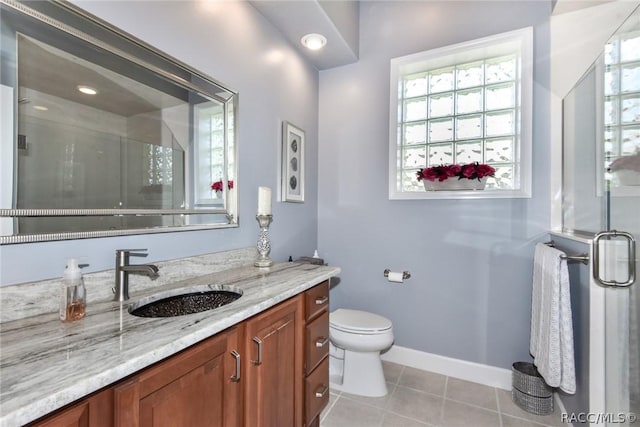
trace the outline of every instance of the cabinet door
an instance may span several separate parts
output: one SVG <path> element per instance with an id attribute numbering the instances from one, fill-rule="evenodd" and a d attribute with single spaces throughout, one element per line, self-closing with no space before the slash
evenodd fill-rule
<path id="1" fill-rule="evenodd" d="M 34 424 L 33 427 L 89 427 L 89 401 L 84 401 L 73 407 L 62 411 L 58 414 L 54 415 Z"/>
<path id="2" fill-rule="evenodd" d="M 41 420 L 29 425 L 29 427 L 109 427 L 113 426 L 113 391 L 108 389 L 82 400 L 70 407 L 59 411 Z"/>
<path id="3" fill-rule="evenodd" d="M 244 325 L 236 325 L 227 335 L 227 346 L 224 379 L 225 377 L 224 398 L 224 427 L 242 427 L 244 418 L 242 399 L 242 385 L 245 381 L 242 370 L 242 361 L 239 357 L 243 357 L 241 344 L 244 336 Z"/>
<path id="4" fill-rule="evenodd" d="M 239 396 L 239 385 L 233 382 L 228 374 L 234 364 L 229 352 L 228 344 L 235 339 L 235 331 L 220 334 L 197 345 L 150 368 L 115 388 L 116 426 L 125 427 L 176 427 L 181 426 L 200 427 L 237 427 L 241 421 L 237 416 L 238 401 L 234 399 L 233 395 Z M 226 396 L 228 390 L 230 395 Z"/>
<path id="5" fill-rule="evenodd" d="M 303 389 L 302 363 L 303 357 L 302 350 L 304 330 L 302 307 L 302 299 L 299 295 L 249 320 L 246 325 L 247 356 L 250 360 L 247 364 L 247 381 L 245 385 L 245 425 L 253 427 L 296 427 L 302 425 Z"/>

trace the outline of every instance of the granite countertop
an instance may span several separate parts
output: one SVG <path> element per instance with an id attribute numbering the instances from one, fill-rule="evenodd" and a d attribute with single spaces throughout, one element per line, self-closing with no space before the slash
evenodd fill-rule
<path id="1" fill-rule="evenodd" d="M 59 322 L 57 313 L 43 314 L 0 324 L 0 426 L 10 427 L 23 425 L 119 380 L 188 347 L 338 274 L 340 268 L 296 263 L 278 263 L 269 268 L 241 267 L 210 274 L 133 294 L 130 301 L 122 304 L 110 301 L 89 305 L 85 319 L 70 323 Z M 225 285 L 241 289 L 244 295 L 230 304 L 210 311 L 170 318 L 140 318 L 128 314 L 128 306 L 140 299 L 167 290 L 208 284 Z"/>

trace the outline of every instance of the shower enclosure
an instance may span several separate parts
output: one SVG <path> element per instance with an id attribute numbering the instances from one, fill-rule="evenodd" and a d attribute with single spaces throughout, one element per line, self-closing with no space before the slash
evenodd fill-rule
<path id="1" fill-rule="evenodd" d="M 603 388 L 599 390 L 592 386 L 589 394 L 602 394 L 604 425 L 630 425 L 634 414 L 640 415 L 640 286 L 635 272 L 640 271 L 634 250 L 633 240 L 640 239 L 640 6 L 612 36 L 603 48 L 602 54 L 563 101 L 563 232 L 579 236 L 592 243 L 590 274 L 592 293 L 591 329 L 602 329 L 603 345 L 597 351 L 603 355 Z M 595 292 L 602 297 L 602 317 L 593 309 Z M 590 364 L 600 359 L 592 356 Z"/>

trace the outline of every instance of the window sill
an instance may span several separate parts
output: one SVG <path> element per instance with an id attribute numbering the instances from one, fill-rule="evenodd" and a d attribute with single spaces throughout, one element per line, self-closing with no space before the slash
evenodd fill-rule
<path id="1" fill-rule="evenodd" d="M 452 199 L 503 199 L 526 198 L 531 198 L 531 192 L 523 190 L 456 190 L 454 191 L 442 191 L 404 192 L 390 191 L 389 196 L 389 200 L 409 200 Z"/>

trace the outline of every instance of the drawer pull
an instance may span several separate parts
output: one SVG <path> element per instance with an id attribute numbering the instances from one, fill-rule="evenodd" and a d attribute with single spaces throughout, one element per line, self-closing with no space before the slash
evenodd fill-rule
<path id="1" fill-rule="evenodd" d="M 235 360 L 235 374 L 230 377 L 231 382 L 239 382 L 241 377 L 241 357 L 239 353 L 235 350 L 232 350 L 230 354 Z"/>
<path id="2" fill-rule="evenodd" d="M 258 366 L 262 364 L 262 343 L 263 343 L 261 339 L 255 336 L 251 339 L 256 343 L 257 347 L 257 360 L 251 361 L 255 364 L 254 365 Z"/>
<path id="3" fill-rule="evenodd" d="M 318 305 L 322 305 L 328 302 L 329 297 L 325 295 L 325 296 L 320 297 L 315 299 L 315 304 Z"/>
<path id="4" fill-rule="evenodd" d="M 315 397 L 318 398 L 323 398 L 329 389 L 329 387 L 325 385 L 322 385 L 322 386 L 315 390 Z"/>
<path id="5" fill-rule="evenodd" d="M 326 337 L 320 337 L 315 341 L 315 345 L 317 348 L 321 348 L 325 346 L 329 341 L 330 340 Z"/>

